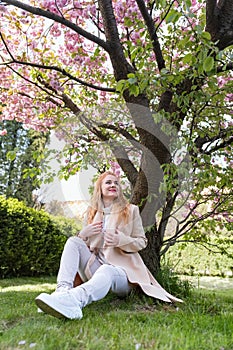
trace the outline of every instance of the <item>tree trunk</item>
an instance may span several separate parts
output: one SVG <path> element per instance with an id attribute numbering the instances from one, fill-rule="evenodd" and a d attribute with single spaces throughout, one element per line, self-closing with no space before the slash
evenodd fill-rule
<path id="1" fill-rule="evenodd" d="M 147 154 L 144 154 L 142 163 L 133 192 L 133 196 L 131 202 L 139 206 L 143 223 L 148 241 L 147 247 L 140 253 L 144 262 L 154 276 L 160 268 L 160 252 L 162 245 L 162 235 L 160 238 L 160 232 L 158 231 L 156 219 L 156 212 L 164 205 L 165 195 L 159 192 L 160 184 L 163 178 L 161 169 L 158 161 L 156 162 L 154 158 Z"/>
<path id="2" fill-rule="evenodd" d="M 149 232 L 146 232 L 146 236 L 148 241 L 147 247 L 140 252 L 140 254 L 144 262 L 150 271 L 155 277 L 160 268 L 160 254 L 161 246 L 159 237 L 156 225 L 154 225 Z"/>

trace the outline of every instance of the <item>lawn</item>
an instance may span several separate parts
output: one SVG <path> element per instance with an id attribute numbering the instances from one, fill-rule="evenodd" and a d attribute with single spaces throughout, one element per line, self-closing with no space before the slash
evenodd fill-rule
<path id="1" fill-rule="evenodd" d="M 83 310 L 84 316 L 82 320 L 60 320 L 44 314 L 38 313 L 33 299 L 42 291 L 52 292 L 55 287 L 55 278 L 47 278 L 31 278 L 5 279 L 0 281 L 0 350 L 26 349 L 45 350 L 141 350 L 145 349 L 164 350 L 233 350 L 233 279 L 228 279 L 228 284 L 217 283 L 209 282 L 202 285 L 202 281 L 198 280 L 197 286 L 191 296 L 183 304 L 171 305 L 155 302 L 151 298 L 143 297 L 143 301 L 136 295 L 130 296 L 126 299 L 120 299 L 110 293 L 104 300 L 91 304 Z"/>

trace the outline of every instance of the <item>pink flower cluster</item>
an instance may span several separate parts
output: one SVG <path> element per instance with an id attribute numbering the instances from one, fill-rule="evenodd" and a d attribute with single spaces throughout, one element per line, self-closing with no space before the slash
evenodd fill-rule
<path id="1" fill-rule="evenodd" d="M 7 130 L 5 129 L 1 130 L 0 131 L 0 136 L 4 136 L 7 135 Z"/>
<path id="2" fill-rule="evenodd" d="M 47 66 L 55 66 L 63 68 L 76 78 L 94 85 L 107 86 L 114 86 L 114 77 L 105 52 L 95 44 L 69 29 L 57 23 L 53 23 L 47 20 L 29 15 L 27 19 L 26 13 L 14 7 L 8 6 L 0 6 L 0 14 L 7 12 L 7 16 L 2 16 L 2 30 L 10 52 L 19 60 L 33 62 Z M 59 99 L 64 91 L 76 105 L 87 105 L 106 101 L 111 96 L 107 92 L 90 90 L 73 80 L 66 78 L 61 74 L 18 65 L 11 66 L 15 71 L 23 76 L 25 80 L 12 72 L 8 67 L 2 65 L 0 78 L 1 98 L 3 118 L 8 119 L 15 119 L 39 129 L 54 127 L 56 119 L 63 118 L 62 101 Z M 97 4 L 91 0 L 34 0 L 32 5 L 58 14 L 73 23 L 105 40 L 102 21 Z M 123 46 L 127 45 L 126 40 L 131 41 L 132 46 L 142 48 L 145 43 L 145 26 L 139 21 L 143 19 L 134 0 L 112 1 L 118 25 L 119 33 L 121 37 Z M 1 63 L 10 61 L 11 57 L 0 40 Z M 38 83 L 39 75 L 55 90 L 46 94 L 43 84 Z M 196 13 L 202 2 L 197 0 L 192 0 L 190 10 Z M 228 78 L 223 78 L 219 80 L 220 86 L 224 86 Z M 159 13 L 155 13 L 154 21 L 160 21 Z M 232 103 L 233 96 L 230 92 L 226 97 Z M 31 0 L 25 0 L 25 3 L 32 4 Z M 177 8 L 183 3 L 178 1 Z M 150 61 L 149 55 L 144 60 Z M 150 57 L 154 61 L 153 52 Z M 35 84 L 40 85 L 42 89 L 38 88 Z M 146 0 L 146 5 L 152 3 Z M 125 26 L 126 20 L 129 27 Z"/>
<path id="3" fill-rule="evenodd" d="M 116 162 L 114 161 L 110 161 L 111 168 L 109 169 L 118 177 L 122 176 L 121 175 L 121 169 L 120 165 Z"/>
<path id="4" fill-rule="evenodd" d="M 43 0 L 45 1 L 41 1 L 40 5 L 41 5 L 47 10 L 54 13 L 59 14 L 60 14 L 59 10 L 64 8 L 69 2 L 69 0 L 55 0 L 57 1 L 51 0 Z"/>

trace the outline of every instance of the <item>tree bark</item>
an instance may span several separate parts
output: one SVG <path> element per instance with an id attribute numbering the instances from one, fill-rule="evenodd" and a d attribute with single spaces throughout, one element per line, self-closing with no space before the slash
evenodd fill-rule
<path id="1" fill-rule="evenodd" d="M 221 50 L 233 44 L 233 0 L 207 0 L 206 5 L 206 29 L 211 35 L 212 42 L 216 42 L 216 46 Z"/>
<path id="2" fill-rule="evenodd" d="M 147 247 L 140 252 L 140 254 L 144 262 L 154 276 L 156 276 L 156 275 L 160 268 L 160 252 L 161 248 L 160 241 L 156 225 L 153 225 L 153 226 L 149 232 L 146 232 L 146 236 L 148 241 Z"/>

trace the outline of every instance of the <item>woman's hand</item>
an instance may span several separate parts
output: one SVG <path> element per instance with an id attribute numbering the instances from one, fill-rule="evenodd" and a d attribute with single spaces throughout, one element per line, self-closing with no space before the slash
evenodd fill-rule
<path id="1" fill-rule="evenodd" d="M 119 237 L 116 230 L 107 229 L 104 233 L 104 238 L 105 246 L 117 246 L 119 243 Z"/>
<path id="2" fill-rule="evenodd" d="M 88 238 L 95 235 L 100 234 L 102 231 L 102 227 L 103 223 L 101 222 L 95 222 L 97 223 L 92 223 L 88 225 L 81 230 L 78 235 L 79 236 L 82 238 Z"/>

